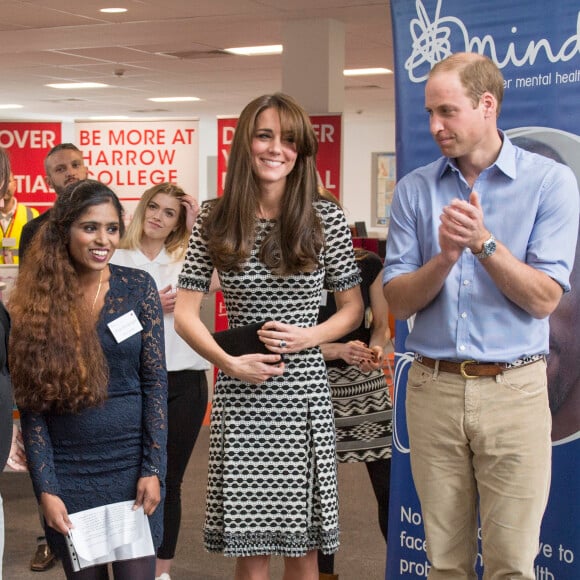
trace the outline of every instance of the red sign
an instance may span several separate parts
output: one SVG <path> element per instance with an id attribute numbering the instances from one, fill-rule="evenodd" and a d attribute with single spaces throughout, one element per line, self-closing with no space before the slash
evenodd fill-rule
<path id="1" fill-rule="evenodd" d="M 317 115 L 310 117 L 319 145 L 318 153 L 316 162 L 320 184 L 340 199 L 341 195 L 340 185 L 341 181 L 342 119 L 341 115 Z M 237 122 L 237 118 L 219 118 L 218 123 L 218 155 L 217 168 L 218 174 L 217 182 L 218 196 L 222 194 L 224 186 L 230 147 Z"/>
<path id="2" fill-rule="evenodd" d="M 16 195 L 19 202 L 35 207 L 42 212 L 53 205 L 55 198 L 55 194 L 45 181 L 44 159 L 50 149 L 61 142 L 61 123 L 53 122 L 1 122 L 0 127 L 0 147 L 6 149 L 10 156 L 11 168 L 17 184 Z"/>
<path id="3" fill-rule="evenodd" d="M 310 117 L 315 132 L 317 136 L 319 145 L 316 163 L 318 172 L 319 181 L 321 185 L 332 193 L 339 199 L 341 198 L 341 161 L 342 139 L 341 129 L 342 125 L 342 120 L 341 115 L 319 115 Z"/>
<path id="4" fill-rule="evenodd" d="M 220 196 L 223 194 L 229 154 L 233 137 L 237 123 L 237 118 L 218 118 L 218 152 L 217 169 L 218 173 L 217 184 L 217 195 Z"/>
<path id="5" fill-rule="evenodd" d="M 105 122 L 76 122 L 75 127 L 78 146 L 83 152 L 85 163 L 89 169 L 89 176 L 111 187 L 117 194 L 123 203 L 129 220 L 144 190 L 156 184 L 164 182 L 177 182 L 187 193 L 197 197 L 198 189 L 198 120 L 164 120 Z"/>

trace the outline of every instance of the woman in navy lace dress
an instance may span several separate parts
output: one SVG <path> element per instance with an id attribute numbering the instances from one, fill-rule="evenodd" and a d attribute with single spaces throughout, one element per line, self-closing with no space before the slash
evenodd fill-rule
<path id="1" fill-rule="evenodd" d="M 64 538 L 71 524 L 67 514 L 129 499 L 142 506 L 149 518 L 154 544 L 158 547 L 162 534 L 162 492 L 166 460 L 166 409 L 167 387 L 163 342 L 163 319 L 158 292 L 152 278 L 145 272 L 108 264 L 123 231 L 122 208 L 115 194 L 103 184 L 88 180 L 74 184 L 57 199 L 50 218 L 35 237 L 29 250 L 30 255 L 19 276 L 9 304 L 15 331 L 12 335 L 10 363 L 17 402 L 21 412 L 23 434 L 34 490 L 44 515 L 48 544 L 62 560 L 67 578 L 99 580 L 108 578 L 106 564 L 73 573 Z M 154 579 L 155 555 L 113 563 L 114 579 L 147 580 Z"/>

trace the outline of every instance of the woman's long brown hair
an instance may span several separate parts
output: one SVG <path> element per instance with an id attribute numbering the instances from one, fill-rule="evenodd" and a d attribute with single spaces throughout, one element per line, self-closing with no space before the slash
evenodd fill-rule
<path id="1" fill-rule="evenodd" d="M 234 135 L 229 157 L 223 196 L 215 201 L 203 226 L 203 231 L 214 266 L 222 270 L 237 270 L 249 256 L 254 242 L 259 186 L 252 168 L 251 146 L 258 116 L 266 109 L 273 108 L 279 113 L 283 133 L 291 136 L 296 146 L 297 156 L 294 168 L 288 176 L 280 216 L 261 246 L 260 258 L 275 274 L 284 275 L 313 270 L 318 266 L 318 254 L 323 244 L 322 226 L 312 203 L 318 198 L 315 160 L 318 146 L 315 134 L 307 114 L 292 98 L 281 93 L 259 97 L 247 105 L 241 113 Z"/>

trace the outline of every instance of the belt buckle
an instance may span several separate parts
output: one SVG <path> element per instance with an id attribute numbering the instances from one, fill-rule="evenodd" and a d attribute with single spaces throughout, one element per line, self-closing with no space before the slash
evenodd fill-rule
<path id="1" fill-rule="evenodd" d="M 468 374 L 465 370 L 466 365 L 473 364 L 477 364 L 477 361 L 473 360 L 465 360 L 467 361 L 462 361 L 460 364 L 460 372 L 461 376 L 465 379 L 471 379 L 478 378 L 478 375 L 472 375 Z"/>

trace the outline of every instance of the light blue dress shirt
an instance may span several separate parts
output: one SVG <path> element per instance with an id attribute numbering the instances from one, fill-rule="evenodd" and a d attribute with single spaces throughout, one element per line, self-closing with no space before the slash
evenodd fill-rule
<path id="1" fill-rule="evenodd" d="M 510 250 L 515 257 L 556 280 L 566 292 L 570 290 L 569 275 L 573 265 L 578 232 L 579 198 L 577 179 L 569 168 L 550 159 L 515 146 L 502 134 L 503 144 L 496 162 L 480 174 L 472 189 L 478 192 L 487 229 Z M 549 319 L 536 319 L 505 297 L 498 289 L 477 258 L 467 248 L 449 274 L 441 291 L 429 305 L 416 314 L 413 328 L 406 341 L 407 350 L 438 359 L 495 362 L 511 362 L 525 356 L 548 352 Z M 397 184 L 392 205 L 383 282 L 387 283 L 399 275 L 415 271 L 440 252 L 438 233 L 442 209 L 455 198 L 468 200 L 471 190 L 452 159 L 444 157 L 409 174 Z"/>

